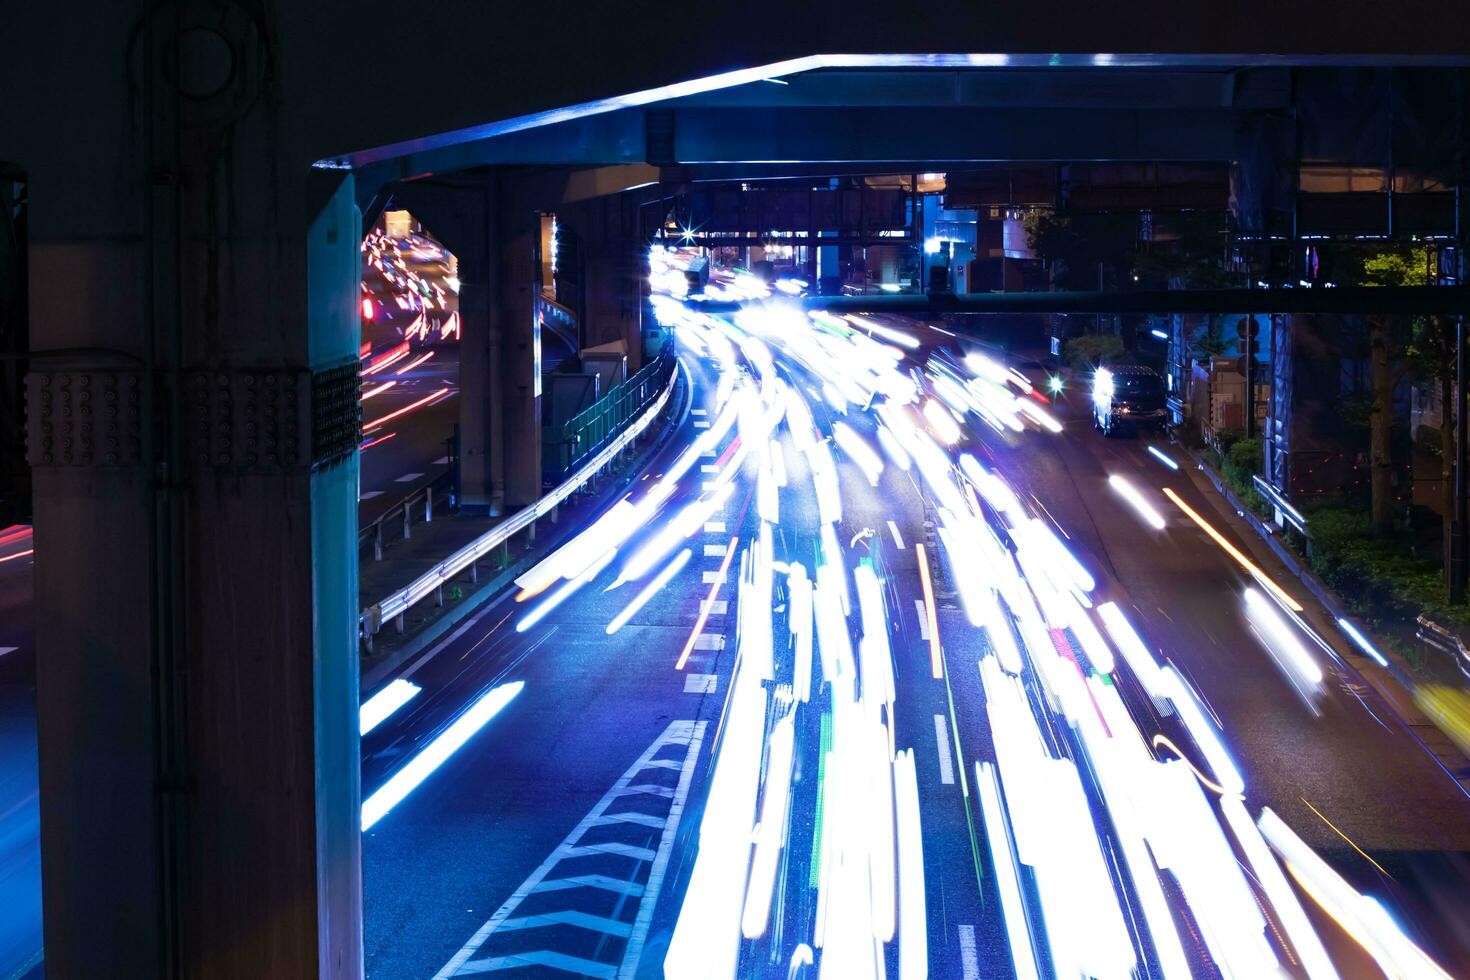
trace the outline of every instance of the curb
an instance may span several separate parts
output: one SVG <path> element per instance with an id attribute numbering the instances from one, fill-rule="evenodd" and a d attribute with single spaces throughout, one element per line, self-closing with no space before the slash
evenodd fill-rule
<path id="1" fill-rule="evenodd" d="M 446 611 L 406 640 L 401 646 L 361 673 L 359 681 L 360 694 L 365 698 L 379 685 L 388 680 L 407 662 L 413 659 L 501 592 L 509 594 L 508 587 L 525 571 L 572 537 L 573 523 L 569 521 L 537 539 L 546 546 L 528 550 L 477 588 L 452 605 L 446 603 Z M 663 449 L 672 436 L 687 420 L 691 404 L 687 371 L 680 361 L 675 393 L 679 405 L 670 413 L 679 417 L 660 427 L 659 434 L 645 448 L 640 459 L 624 473 L 613 479 L 595 498 L 595 508 L 601 511 L 609 501 L 620 496 L 646 469 L 651 458 Z"/>

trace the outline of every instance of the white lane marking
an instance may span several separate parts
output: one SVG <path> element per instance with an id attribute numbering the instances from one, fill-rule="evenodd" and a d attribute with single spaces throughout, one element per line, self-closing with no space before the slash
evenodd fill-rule
<path id="1" fill-rule="evenodd" d="M 949 746 L 950 741 L 948 724 L 946 716 L 942 714 L 934 714 L 935 734 L 939 758 L 941 782 L 947 785 L 955 783 L 955 774 Z"/>
<path id="2" fill-rule="evenodd" d="M 710 464 L 705 464 L 701 466 L 701 473 L 709 474 L 714 473 L 718 473 L 719 469 L 718 465 Z"/>
<path id="3" fill-rule="evenodd" d="M 424 473 L 418 472 L 413 472 L 396 478 L 395 482 L 411 482 L 422 477 Z"/>
<path id="4" fill-rule="evenodd" d="M 698 420 L 693 423 L 694 428 L 699 429 L 709 429 L 711 426 L 708 421 Z"/>
<path id="5" fill-rule="evenodd" d="M 921 638 L 926 641 L 930 640 L 928 621 L 928 614 L 923 600 L 915 598 L 914 602 L 919 621 Z"/>
<path id="6" fill-rule="evenodd" d="M 709 449 L 704 451 L 700 454 L 702 458 L 715 458 L 717 454 L 714 449 Z"/>
<path id="7" fill-rule="evenodd" d="M 703 546 L 703 555 L 706 557 L 712 557 L 723 558 L 727 552 L 727 544 L 707 544 Z"/>
<path id="8" fill-rule="evenodd" d="M 962 980 L 979 980 L 980 976 L 974 926 L 962 924 L 958 926 L 962 968 Z"/>
<path id="9" fill-rule="evenodd" d="M 716 693 L 718 677 L 713 674 L 697 674 L 691 673 L 686 675 L 686 679 L 683 692 L 701 694 Z"/>
<path id="10" fill-rule="evenodd" d="M 516 964 L 510 956 L 470 962 L 470 958 L 499 930 L 523 901 L 540 886 L 557 864 L 583 850 L 575 846 L 588 830 L 600 822 L 608 808 L 621 798 L 643 792 L 672 800 L 657 852 L 641 851 L 653 857 L 648 878 L 644 884 L 637 917 L 632 924 L 619 975 L 631 978 L 638 967 L 674 840 L 682 817 L 696 762 L 700 754 L 706 722 L 674 721 L 607 793 L 538 868 L 434 977 L 439 980 L 462 973 L 477 974 L 506 965 L 550 964 L 566 955 L 544 950 L 519 954 L 527 958 L 527 963 Z M 654 763 L 656 756 L 671 745 L 687 745 L 677 788 L 633 782 Z M 612 977 L 611 971 L 599 975 Z"/>
<path id="11" fill-rule="evenodd" d="M 727 580 L 727 576 L 718 570 L 708 570 L 703 573 L 702 580 L 703 584 L 713 584 L 717 582 L 723 583 Z"/>
<path id="12" fill-rule="evenodd" d="M 726 530 L 726 525 L 724 521 L 711 521 L 704 524 L 703 529 L 705 533 L 716 533 L 723 534 Z"/>
<path id="13" fill-rule="evenodd" d="M 691 415 L 698 417 L 702 417 L 707 416 L 708 413 L 706 409 L 700 408 L 691 409 Z"/>
<path id="14" fill-rule="evenodd" d="M 443 456 L 433 461 L 432 465 L 444 465 L 448 464 L 449 460 L 449 456 Z"/>
<path id="15" fill-rule="evenodd" d="M 897 548 L 902 549 L 906 547 L 897 525 L 893 520 L 888 520 L 887 523 L 893 538 L 896 544 Z"/>
<path id="16" fill-rule="evenodd" d="M 701 633 L 696 639 L 693 645 L 692 649 L 697 650 L 712 650 L 714 651 L 723 650 L 725 645 L 725 636 L 717 634 Z"/>
<path id="17" fill-rule="evenodd" d="M 728 606 L 728 600 L 718 599 L 716 600 L 704 599 L 700 603 L 700 611 L 703 612 L 707 607 L 709 616 L 721 616 L 726 615 Z"/>
<path id="18" fill-rule="evenodd" d="M 383 494 L 383 491 L 369 491 L 360 495 L 359 500 L 364 501 L 374 498 Z"/>
<path id="19" fill-rule="evenodd" d="M 6 655 L 19 649 L 19 647 L 13 646 L 0 646 L 0 656 Z"/>

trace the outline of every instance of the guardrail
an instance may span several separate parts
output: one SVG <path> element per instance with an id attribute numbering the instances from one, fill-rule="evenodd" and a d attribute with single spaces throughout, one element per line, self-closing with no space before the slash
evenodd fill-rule
<path id="1" fill-rule="evenodd" d="M 630 418 L 637 416 L 668 382 L 674 372 L 676 360 L 672 355 L 661 355 L 623 382 L 613 388 L 593 405 L 565 422 L 543 439 L 543 452 L 553 458 L 556 476 L 564 476 L 600 450 L 617 434 Z"/>
<path id="2" fill-rule="evenodd" d="M 442 589 L 446 583 L 467 569 L 477 578 L 478 561 L 522 531 L 533 532 L 536 520 L 553 512 L 557 506 L 590 481 L 606 466 L 615 460 L 628 446 L 666 407 L 672 395 L 677 377 L 672 357 L 670 363 L 666 382 L 646 409 L 590 459 L 583 463 L 571 477 L 530 505 L 510 517 L 436 565 L 413 582 L 364 610 L 360 613 L 360 634 L 371 651 L 373 638 L 387 621 L 394 620 L 401 632 L 404 612 L 431 594 L 437 594 L 442 602 Z"/>
<path id="3" fill-rule="evenodd" d="M 554 334 L 575 354 L 580 346 L 578 337 L 576 313 L 568 307 L 539 293 L 536 298 L 538 313 L 542 327 Z"/>
<path id="4" fill-rule="evenodd" d="M 1470 651 L 1458 635 L 1446 628 L 1428 619 L 1421 614 L 1416 619 L 1417 626 L 1416 637 L 1427 646 L 1451 658 L 1465 678 L 1470 679 Z"/>
<path id="5" fill-rule="evenodd" d="M 422 506 L 424 523 L 432 522 L 436 499 L 448 503 L 450 489 L 452 485 L 452 473 L 447 471 L 437 477 L 428 485 L 408 495 L 367 526 L 360 528 L 358 545 L 359 555 L 364 555 L 371 545 L 374 561 L 382 560 L 384 526 L 401 526 L 402 539 L 411 538 L 412 515 Z"/>

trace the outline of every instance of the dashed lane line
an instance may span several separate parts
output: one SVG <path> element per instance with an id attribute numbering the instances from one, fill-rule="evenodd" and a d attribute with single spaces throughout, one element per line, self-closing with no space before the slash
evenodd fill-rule
<path id="1" fill-rule="evenodd" d="M 954 784 L 955 778 L 953 763 L 950 753 L 950 739 L 947 718 L 942 714 L 934 714 L 934 721 L 935 734 L 939 760 L 941 783 L 948 785 Z"/>

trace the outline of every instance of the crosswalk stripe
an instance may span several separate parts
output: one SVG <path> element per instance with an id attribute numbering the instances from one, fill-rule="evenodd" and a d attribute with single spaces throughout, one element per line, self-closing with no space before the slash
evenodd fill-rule
<path id="1" fill-rule="evenodd" d="M 626 857 L 642 861 L 651 861 L 655 853 L 647 849 L 614 841 L 585 845 L 565 846 L 560 849 L 562 859 L 584 857 L 605 854 Z"/>
<path id="2" fill-rule="evenodd" d="M 603 875 L 584 875 L 561 879 L 543 880 L 531 890 L 539 893 L 585 887 L 601 889 L 635 897 L 640 896 L 643 892 L 643 886 L 636 883 L 622 880 Z M 657 820 L 656 825 L 661 828 L 663 824 L 663 820 Z"/>
<path id="3" fill-rule="evenodd" d="M 682 720 L 672 722 L 533 873 L 436 975 L 434 979 L 540 966 L 586 976 L 631 979 L 637 970 L 701 748 L 707 722 Z M 547 950 L 529 951 L 470 960 L 498 930 L 523 931 L 559 925 L 579 927 L 627 940 L 621 961 L 617 965 Z M 633 923 L 568 909 L 515 918 L 510 917 L 532 892 L 562 893 L 571 898 L 581 886 L 640 897 Z M 606 854 L 630 857 L 650 867 L 644 883 L 600 875 L 586 875 L 549 878 L 550 871 L 563 861 Z M 657 850 L 616 842 L 580 843 L 591 828 L 612 823 L 632 823 L 662 829 Z M 666 818 L 627 811 L 607 813 L 616 800 L 643 793 L 670 800 Z M 635 782 L 646 770 L 672 768 L 680 772 L 677 787 Z M 677 761 L 660 758 L 661 754 L 675 747 L 683 751 Z"/>
<path id="4" fill-rule="evenodd" d="M 522 929 L 541 928 L 562 925 L 567 925 L 626 938 L 632 930 L 630 925 L 617 920 L 573 910 L 554 911 L 520 918 L 506 919 L 500 925 L 501 931 L 513 931 Z"/>
<path id="5" fill-rule="evenodd" d="M 552 951 L 542 950 L 505 956 L 490 957 L 485 959 L 465 962 L 461 967 L 462 975 L 543 966 L 564 972 L 608 980 L 613 980 L 617 975 L 615 966 Z"/>

